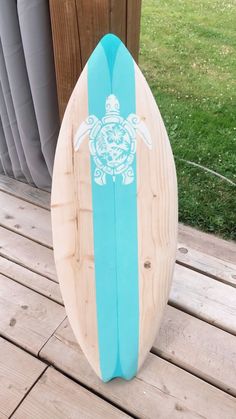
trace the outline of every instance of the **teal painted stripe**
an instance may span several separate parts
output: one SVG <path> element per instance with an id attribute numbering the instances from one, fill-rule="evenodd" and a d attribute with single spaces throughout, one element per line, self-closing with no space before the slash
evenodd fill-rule
<path id="1" fill-rule="evenodd" d="M 107 381 L 114 377 L 120 376 L 129 380 L 136 373 L 138 361 L 139 317 L 138 268 L 137 231 L 136 174 L 136 159 L 132 165 L 135 175 L 135 181 L 129 185 L 122 184 L 122 176 L 117 174 L 115 183 L 110 175 L 106 175 L 106 185 L 98 185 L 94 180 L 94 173 L 96 166 L 91 155 L 91 167 L 92 189 L 94 241 L 96 291 L 100 367 L 103 380 Z M 134 67 L 132 58 L 119 39 L 112 35 L 106 35 L 94 51 L 88 62 L 88 92 L 89 114 L 95 115 L 100 119 L 105 115 L 105 100 L 111 93 L 115 94 L 120 103 L 121 116 L 125 118 L 131 113 L 135 113 L 135 92 Z"/>
<path id="2" fill-rule="evenodd" d="M 133 377 L 137 371 L 138 361 L 139 335 L 139 314 L 138 249 L 137 224 L 137 198 L 136 155 L 132 166 L 134 173 L 134 180 L 131 184 L 127 185 L 122 184 L 122 176 L 117 176 L 115 184 L 116 229 L 117 257 L 118 310 L 119 330 L 119 356 L 124 378 L 129 379 Z M 135 113 L 136 107 L 134 61 L 124 45 L 121 44 L 117 53 L 113 71 L 112 86 L 112 91 L 119 100 L 122 117 L 127 118 L 130 113 Z"/>
<path id="3" fill-rule="evenodd" d="M 113 302 L 116 300 L 116 264 L 115 243 L 116 239 L 115 234 L 115 203 L 113 198 L 114 190 L 112 179 L 107 178 L 107 185 L 101 186 L 94 182 L 94 173 L 96 166 L 91 156 L 92 201 L 93 207 L 93 223 L 94 245 L 95 267 L 96 293 L 98 336 L 100 364 L 101 373 L 104 381 L 108 381 L 115 368 L 118 352 L 117 312 Z M 88 61 L 88 95 L 89 115 L 96 115 L 99 119 L 103 117 L 105 112 L 104 107 L 106 98 L 111 92 L 111 85 L 109 69 L 103 47 L 99 44 Z"/>

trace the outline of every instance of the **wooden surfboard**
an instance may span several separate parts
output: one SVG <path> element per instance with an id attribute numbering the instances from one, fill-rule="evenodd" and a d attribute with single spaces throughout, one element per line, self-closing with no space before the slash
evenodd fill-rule
<path id="1" fill-rule="evenodd" d="M 94 370 L 104 382 L 116 377 L 131 379 L 143 362 L 154 341 L 169 294 L 175 258 L 177 238 L 177 188 L 175 166 L 167 134 L 155 101 L 144 77 L 123 43 L 115 35 L 107 34 L 98 44 L 79 78 L 68 104 L 62 124 L 58 141 L 54 166 L 51 205 L 54 255 L 61 290 L 69 320 L 77 340 Z"/>

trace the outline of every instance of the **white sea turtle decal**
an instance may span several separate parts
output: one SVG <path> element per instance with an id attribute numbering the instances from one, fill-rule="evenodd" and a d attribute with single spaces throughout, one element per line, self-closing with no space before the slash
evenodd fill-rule
<path id="1" fill-rule="evenodd" d="M 96 168 L 94 172 L 94 180 L 98 185 L 106 185 L 106 175 L 111 175 L 114 182 L 117 175 L 122 175 L 122 184 L 127 185 L 134 181 L 134 173 L 132 165 L 136 151 L 136 130 L 149 149 L 153 148 L 150 135 L 145 123 L 141 119 L 138 115 L 131 113 L 125 120 L 120 114 L 120 105 L 116 96 L 112 94 L 106 98 L 105 108 L 106 112 L 104 117 L 100 120 L 94 115 L 90 115 L 79 127 L 76 133 L 74 145 L 76 152 L 85 138 L 89 133 L 89 148 L 95 164 Z"/>

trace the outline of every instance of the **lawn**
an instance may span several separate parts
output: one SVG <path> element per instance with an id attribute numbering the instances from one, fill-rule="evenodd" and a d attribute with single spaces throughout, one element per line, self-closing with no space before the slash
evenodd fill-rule
<path id="1" fill-rule="evenodd" d="M 236 239 L 236 1 L 198 0 L 143 0 L 142 7 L 140 65 L 150 85 L 163 117 L 173 149 L 177 170 L 179 193 L 179 217 L 180 221 L 205 231 L 214 233 L 228 239 Z M 210 173 L 208 169 L 217 173 Z"/>

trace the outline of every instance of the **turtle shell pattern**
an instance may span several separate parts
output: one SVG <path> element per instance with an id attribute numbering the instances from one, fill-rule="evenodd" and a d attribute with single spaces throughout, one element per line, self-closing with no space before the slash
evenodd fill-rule
<path id="1" fill-rule="evenodd" d="M 114 181 L 115 176 L 124 172 L 132 165 L 136 149 L 136 134 L 135 130 L 129 122 L 118 115 L 110 115 L 102 118 L 102 121 L 98 120 L 90 132 L 90 137 L 89 146 L 91 154 L 98 169 L 112 176 Z"/>

